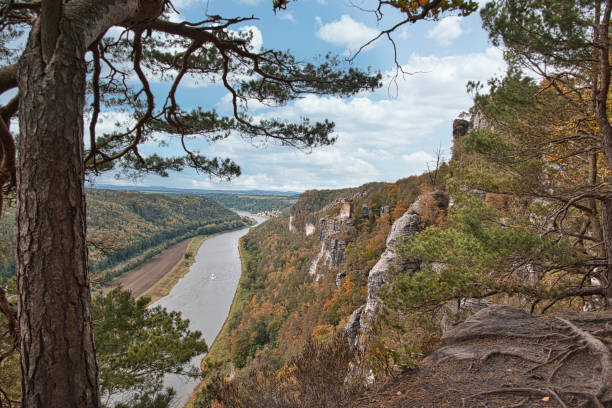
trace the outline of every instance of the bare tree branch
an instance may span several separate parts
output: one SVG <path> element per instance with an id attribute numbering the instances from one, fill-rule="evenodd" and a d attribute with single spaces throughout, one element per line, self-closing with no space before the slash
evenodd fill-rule
<path id="1" fill-rule="evenodd" d="M 4 93 L 4 92 L 13 88 L 17 87 L 17 64 L 13 64 L 0 68 L 0 94 Z"/>

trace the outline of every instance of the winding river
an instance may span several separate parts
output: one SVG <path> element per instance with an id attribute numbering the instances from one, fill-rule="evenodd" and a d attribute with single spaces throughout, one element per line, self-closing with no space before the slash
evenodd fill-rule
<path id="1" fill-rule="evenodd" d="M 188 273 L 178 282 L 167 296 L 154 303 L 153 306 L 160 305 L 170 310 L 180 311 L 183 318 L 190 319 L 190 329 L 201 331 L 205 340 L 210 347 L 221 329 L 228 314 L 241 274 L 241 263 L 238 248 L 238 240 L 247 233 L 249 228 L 243 229 L 214 236 L 204 241 L 195 256 L 195 260 Z M 175 375 L 167 375 L 164 380 L 164 385 L 174 388 L 177 393 L 173 405 L 175 407 L 182 407 L 189 399 L 199 381 L 188 381 L 183 377 Z M 246 215 L 257 220 L 258 224 L 266 219 L 248 213 L 237 211 L 241 215 Z M 192 360 L 192 364 L 198 368 L 203 355 L 199 355 Z"/>

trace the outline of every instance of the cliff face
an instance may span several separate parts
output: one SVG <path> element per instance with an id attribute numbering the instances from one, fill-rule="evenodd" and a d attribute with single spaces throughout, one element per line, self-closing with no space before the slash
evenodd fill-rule
<path id="1" fill-rule="evenodd" d="M 408 211 L 393 223 L 390 233 L 387 238 L 385 251 L 381 256 L 379 260 L 371 270 L 368 276 L 368 297 L 367 302 L 363 310 L 363 314 L 360 319 L 360 327 L 365 331 L 374 318 L 379 301 L 378 292 L 382 286 L 389 282 L 388 270 L 391 265 L 410 267 L 414 269 L 418 268 L 418 261 L 407 265 L 398 265 L 397 262 L 396 244 L 399 239 L 413 235 L 420 230 L 420 215 L 417 202 L 410 207 Z"/>
<path id="2" fill-rule="evenodd" d="M 378 261 L 370 271 L 368 275 L 368 295 L 366 304 L 354 311 L 345 327 L 345 331 L 349 339 L 356 344 L 360 343 L 359 334 L 369 329 L 375 319 L 380 300 L 378 293 L 382 287 L 390 281 L 389 268 L 394 265 L 400 269 L 410 269 L 417 270 L 420 266 L 419 260 L 400 260 L 396 251 L 396 245 L 398 240 L 411 236 L 422 229 L 421 216 L 422 206 L 427 205 L 432 205 L 430 201 L 426 204 L 424 196 L 420 196 L 403 215 L 394 222 L 386 241 L 386 248 Z M 429 193 L 434 198 L 433 203 L 442 209 L 448 208 L 449 196 L 442 192 Z"/>
<path id="3" fill-rule="evenodd" d="M 347 244 L 347 240 L 340 237 L 346 234 L 353 225 L 353 221 L 349 218 L 351 214 L 349 213 L 341 212 L 339 216 L 334 218 L 320 218 L 318 227 L 321 244 L 320 250 L 311 263 L 309 269 L 309 274 L 313 276 L 318 282 L 324 275 L 326 268 L 338 266 L 343 260 Z"/>
<path id="4" fill-rule="evenodd" d="M 225 344 L 216 350 L 216 361 L 232 361 L 238 370 L 248 368 L 252 361 L 274 361 L 276 367 L 298 353 L 311 339 L 320 340 L 327 339 L 339 324 L 343 326 L 353 311 L 367 301 L 367 275 L 385 249 L 392 221 L 399 217 L 418 196 L 421 180 L 415 176 L 392 183 L 370 183 L 351 189 L 310 191 L 303 194 L 292 208 L 290 216 L 272 219 L 253 229 L 242 239 L 243 275 L 239 288 L 240 307 L 233 308 L 228 319 L 233 322 L 225 328 Z"/>

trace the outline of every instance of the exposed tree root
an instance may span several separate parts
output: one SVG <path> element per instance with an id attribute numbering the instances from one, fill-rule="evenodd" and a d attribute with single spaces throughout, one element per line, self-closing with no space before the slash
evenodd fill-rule
<path id="1" fill-rule="evenodd" d="M 612 408 L 612 350 L 610 338 L 612 331 L 612 312 L 585 313 L 569 312 L 561 317 L 553 315 L 533 317 L 517 312 L 513 307 L 493 306 L 478 312 L 474 319 L 457 326 L 441 339 L 444 346 L 423 361 L 417 372 L 394 379 L 395 387 L 385 387 L 385 393 L 372 399 L 369 404 L 359 404 L 350 408 L 372 408 L 376 407 L 403 408 L 407 406 L 525 408 Z"/>
<path id="2" fill-rule="evenodd" d="M 470 398 L 477 398 L 475 397 L 490 395 L 506 393 L 512 393 L 531 394 L 537 396 L 549 396 L 549 392 L 547 391 L 534 388 L 520 387 L 522 388 L 499 388 L 491 390 L 481 392 L 471 395 Z"/>
<path id="3" fill-rule="evenodd" d="M 605 408 L 600 400 L 603 396 L 605 402 L 612 400 L 607 394 L 609 390 L 608 387 L 612 382 L 612 354 L 607 346 L 600 340 L 587 331 L 581 329 L 568 320 L 557 316 L 557 319 L 566 325 L 576 334 L 582 339 L 582 343 L 594 354 L 598 356 L 601 366 L 601 379 L 599 387 L 596 394 L 592 398 L 592 402 L 598 407 Z"/>
<path id="4" fill-rule="evenodd" d="M 496 350 L 492 350 L 483 355 L 480 359 L 480 362 L 483 363 L 492 356 L 497 355 L 515 357 L 531 362 L 541 364 L 547 363 L 545 361 L 543 362 L 530 357 L 526 354 L 519 351 L 515 351 L 509 350 L 510 351 Z"/>
<path id="5" fill-rule="evenodd" d="M 559 404 L 562 408 L 568 408 L 566 404 L 554 390 L 550 388 L 547 389 L 547 390 L 550 394 Z"/>

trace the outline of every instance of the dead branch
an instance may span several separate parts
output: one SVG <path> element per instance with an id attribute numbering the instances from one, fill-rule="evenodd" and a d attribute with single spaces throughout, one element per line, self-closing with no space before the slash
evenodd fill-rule
<path id="1" fill-rule="evenodd" d="M 391 38 L 391 34 L 401 27 L 409 23 L 413 23 L 426 18 L 430 11 L 436 8 L 441 2 L 441 0 L 435 0 L 430 3 L 423 6 L 421 12 L 418 14 L 414 15 L 407 10 L 407 15 L 408 17 L 389 28 L 380 32 L 379 34 L 361 46 L 352 56 L 347 59 L 352 62 L 364 49 L 379 39 L 383 37 Z M 375 12 L 378 19 L 382 18 L 381 6 L 386 2 L 379 2 L 379 6 Z M 398 69 L 402 70 L 396 59 L 395 62 Z M 393 42 L 394 52 L 395 50 L 395 45 Z"/>

